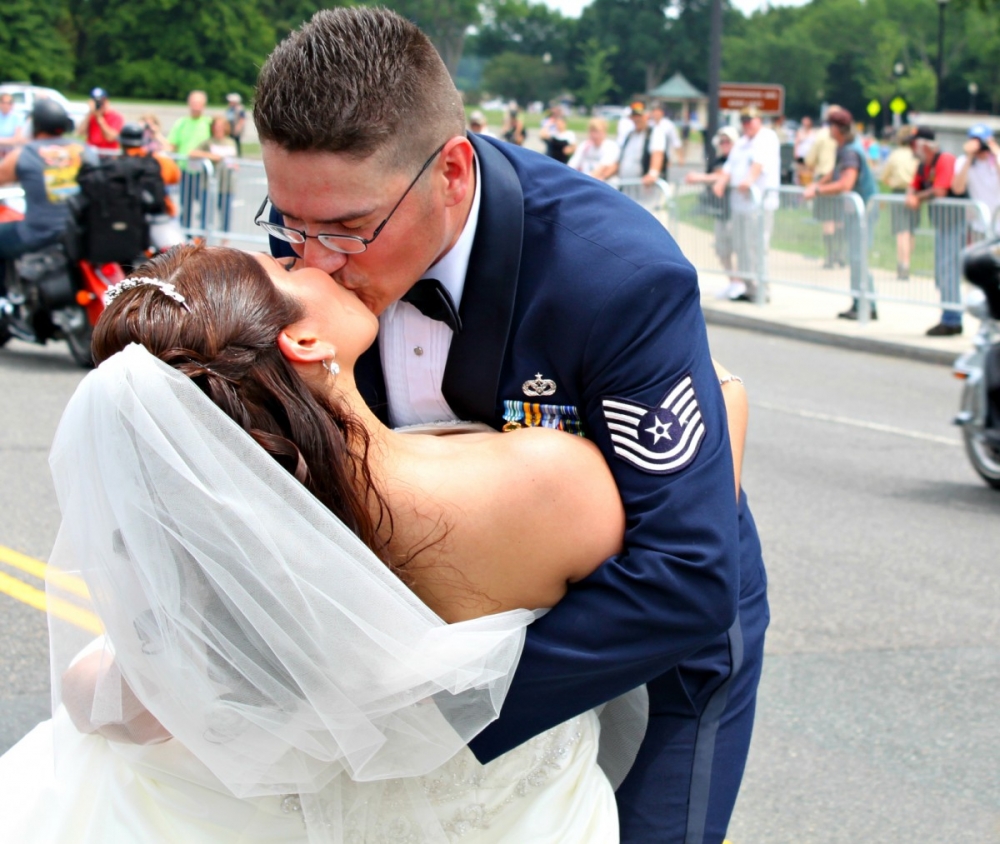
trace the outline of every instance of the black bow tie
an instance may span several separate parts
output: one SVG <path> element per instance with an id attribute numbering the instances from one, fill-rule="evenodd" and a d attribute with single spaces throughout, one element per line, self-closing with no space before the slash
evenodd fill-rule
<path id="1" fill-rule="evenodd" d="M 456 334 L 462 330 L 462 322 L 451 296 L 439 280 L 426 278 L 418 281 L 401 299 L 411 304 L 427 317 L 447 324 Z"/>

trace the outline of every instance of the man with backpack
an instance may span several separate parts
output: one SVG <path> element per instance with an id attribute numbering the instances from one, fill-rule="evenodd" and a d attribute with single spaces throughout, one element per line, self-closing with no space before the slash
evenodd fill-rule
<path id="1" fill-rule="evenodd" d="M 865 206 L 876 190 L 876 184 L 866 159 L 866 152 L 853 131 L 853 116 L 845 109 L 835 105 L 829 109 L 826 119 L 831 136 L 837 142 L 837 151 L 834 169 L 830 174 L 806 187 L 803 196 L 807 201 L 817 196 L 827 197 L 842 196 L 852 192 L 858 194 Z M 851 290 L 861 290 L 863 284 L 870 290 L 870 278 L 862 278 L 862 255 L 867 246 L 863 241 L 861 235 L 864 212 L 859 214 L 855 205 L 844 199 L 838 213 L 834 215 L 835 220 L 841 221 L 847 237 Z M 838 314 L 839 318 L 857 320 L 859 316 L 858 298 L 854 297 L 850 308 Z M 877 311 L 872 303 L 870 319 L 877 319 Z"/>
<path id="2" fill-rule="evenodd" d="M 176 162 L 149 155 L 142 147 L 143 129 L 138 124 L 130 123 L 122 127 L 120 138 L 123 149 L 122 155 L 82 166 L 77 177 L 81 194 L 73 203 L 75 236 L 68 239 L 71 252 L 79 252 L 78 256 L 96 263 L 115 262 L 129 266 L 142 258 L 151 244 L 150 218 L 170 213 L 165 188 L 164 170 L 173 182 L 180 178 Z"/>

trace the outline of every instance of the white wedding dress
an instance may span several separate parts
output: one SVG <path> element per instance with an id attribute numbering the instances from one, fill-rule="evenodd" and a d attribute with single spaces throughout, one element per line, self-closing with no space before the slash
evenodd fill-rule
<path id="1" fill-rule="evenodd" d="M 292 844 L 309 841 L 298 795 L 237 799 L 176 740 L 143 747 L 110 742 L 99 736 L 78 734 L 62 709 L 53 720 L 41 723 L 0 759 L 0 841 L 22 844 L 98 844 L 177 842 L 185 844 Z M 433 773 L 416 778 L 354 784 L 342 773 L 342 786 L 368 805 L 366 814 L 347 818 L 341 830 L 330 830 L 329 840 L 346 844 L 406 844 L 437 840 L 483 844 L 537 842 L 541 844 L 613 844 L 618 841 L 617 815 L 612 787 L 597 765 L 598 720 L 591 712 L 536 737 L 483 767 L 466 748 Z M 55 733 L 61 745 L 58 779 L 53 771 Z M 427 822 L 429 810 L 437 824 Z M 445 834 L 435 835 L 435 825 Z"/>
<path id="2" fill-rule="evenodd" d="M 469 741 L 497 717 L 522 649 L 526 628 L 539 613 L 521 609 L 449 625 L 430 611 L 367 547 L 182 375 L 138 346 L 130 346 L 87 375 L 66 408 L 49 458 L 63 519 L 49 562 L 49 595 L 84 604 L 104 625 L 99 639 L 49 615 L 54 713 L 0 759 L 0 842 L 15 844 L 222 844 L 226 842 L 336 844 L 552 843 L 612 844 L 619 839 L 613 788 L 597 763 L 600 726 L 593 712 L 559 725 L 483 767 L 466 747 Z M 77 695 L 74 679 L 95 661 L 91 692 L 73 708 L 76 721 L 96 726 L 129 723 L 131 710 L 121 679 L 172 737 L 159 744 L 118 743 L 76 730 L 62 701 Z"/>

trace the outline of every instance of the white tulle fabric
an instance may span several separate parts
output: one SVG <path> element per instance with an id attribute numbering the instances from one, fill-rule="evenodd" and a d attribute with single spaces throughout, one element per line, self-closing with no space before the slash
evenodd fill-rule
<path id="1" fill-rule="evenodd" d="M 106 635 L 94 645 L 92 636 L 50 614 L 54 707 L 60 709 L 60 677 L 84 647 L 103 648 L 142 703 L 224 788 L 238 798 L 297 795 L 313 841 L 327 841 L 343 816 L 359 809 L 340 800 L 342 773 L 359 782 L 425 775 L 440 767 L 497 716 L 523 645 L 525 628 L 538 614 L 522 609 L 449 626 L 427 608 L 349 530 L 267 455 L 187 378 L 137 346 L 130 346 L 87 375 L 63 414 L 50 459 L 63 520 L 50 562 L 49 588 L 56 597 L 74 576 L 89 588 L 89 608 L 102 620 Z M 90 717 L 94 724 L 114 724 L 128 717 L 117 678 L 99 682 Z"/>

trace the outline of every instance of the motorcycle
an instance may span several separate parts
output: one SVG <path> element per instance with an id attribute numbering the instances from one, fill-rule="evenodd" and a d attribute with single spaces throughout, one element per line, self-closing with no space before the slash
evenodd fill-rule
<path id="1" fill-rule="evenodd" d="M 125 274 L 120 264 L 114 263 L 98 264 L 82 259 L 71 262 L 62 243 L 56 243 L 5 262 L 6 297 L 0 297 L 0 348 L 13 338 L 26 342 L 44 345 L 50 340 L 66 340 L 73 361 L 85 368 L 92 367 L 91 342 L 93 327 L 104 308 L 103 294 L 111 286 L 124 279 Z M 0 219 L 6 222 L 24 218 L 15 197 L 0 198 Z"/>
<path id="2" fill-rule="evenodd" d="M 960 410 L 953 422 L 960 426 L 967 455 L 975 470 L 990 487 L 1000 490 L 1000 238 L 970 246 L 963 254 L 963 272 L 967 280 L 977 288 L 967 303 L 968 312 L 981 320 L 981 326 L 973 342 L 973 349 L 959 357 L 954 364 L 954 375 L 964 382 Z"/>

